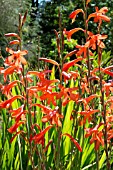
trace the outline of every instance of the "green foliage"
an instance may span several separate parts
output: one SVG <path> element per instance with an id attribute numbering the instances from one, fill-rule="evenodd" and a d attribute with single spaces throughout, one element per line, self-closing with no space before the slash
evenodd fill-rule
<path id="1" fill-rule="evenodd" d="M 54 42 L 52 41 L 56 38 L 55 37 L 54 29 L 56 29 L 56 31 L 59 31 L 59 11 L 61 16 L 62 31 L 67 25 L 69 30 L 69 17 L 68 19 L 69 14 L 72 10 L 72 5 L 73 7 L 72 1 L 56 1 L 52 0 L 49 2 L 45 2 L 41 4 L 43 5 L 39 8 L 40 12 L 40 18 L 39 22 L 41 29 L 40 36 L 41 34 L 40 46 L 41 44 L 41 54 L 49 58 L 49 57 L 55 59 L 56 53 L 55 51 L 54 53 L 53 46 Z M 69 47 L 64 49 L 67 51 L 71 47 L 67 46 Z M 50 43 L 51 41 L 52 43 L 52 44 Z M 39 17 L 38 15 L 37 17 Z M 70 44 L 72 44 L 71 42 Z M 49 43 L 49 47 L 48 45 Z"/>
<path id="2" fill-rule="evenodd" d="M 38 13 L 32 2 L 33 9 L 26 1 L 22 1 L 31 8 L 28 11 L 28 18 L 23 28 L 23 22 L 25 18 L 20 15 L 18 34 L 14 35 L 15 34 L 5 35 L 9 37 L 17 38 L 17 51 L 15 52 L 9 48 L 6 49 L 10 54 L 4 62 L 4 68 L 0 68 L 0 73 L 2 73 L 4 80 L 3 84 L 0 84 L 2 90 L 0 98 L 1 119 L 0 138 L 0 168 L 4 170 L 11 169 L 21 169 L 19 170 L 28 169 L 45 169 L 50 170 L 54 169 L 71 170 L 87 170 L 98 169 L 102 170 L 106 168 L 110 170 L 109 165 L 109 158 L 112 165 L 112 157 L 110 152 L 112 152 L 112 141 L 108 138 L 113 138 L 112 133 L 113 124 L 112 123 L 112 100 L 112 84 L 108 83 L 109 75 L 113 76 L 112 71 L 108 71 L 112 68 L 108 66 L 112 64 L 111 55 L 111 51 L 103 51 L 101 54 L 101 43 L 89 41 L 94 39 L 96 37 L 89 37 L 85 40 L 83 35 L 76 34 L 70 42 L 66 40 L 62 33 L 65 26 L 68 22 L 64 16 L 67 15 L 65 5 L 72 7 L 74 3 L 73 1 L 68 2 L 54 1 L 44 3 L 46 11 L 40 13 L 45 15 L 49 18 L 47 11 L 49 9 L 51 14 L 55 9 L 56 11 L 54 17 L 56 33 L 57 44 L 54 37 L 55 36 L 46 35 L 49 29 L 47 25 L 50 23 L 50 30 L 54 29 L 52 24 L 53 14 L 50 19 L 44 22 L 41 19 L 36 21 L 32 14 L 33 10 Z M 88 42 L 87 50 L 81 45 L 79 50 L 72 53 L 68 53 L 80 42 L 84 44 Z M 31 58 L 29 59 L 28 66 L 24 56 L 28 52 L 22 49 L 25 45 L 30 52 Z M 89 56 L 89 49 L 92 48 L 92 44 L 98 46 L 93 56 Z M 36 64 L 39 70 L 37 71 L 29 71 L 34 69 L 33 60 L 37 60 Z M 76 53 L 82 49 L 85 49 L 86 55 L 77 55 Z M 41 27 L 46 29 L 40 32 L 39 27 L 37 29 L 37 23 L 40 23 Z M 51 44 L 49 48 L 44 42 L 48 43 L 51 39 Z M 77 24 L 83 25 L 83 20 Z M 55 5 L 53 9 L 47 6 L 51 6 Z M 58 79 L 56 79 L 56 73 L 58 73 Z M 93 22 L 90 22 L 90 29 Z M 73 55 L 70 54 L 74 54 L 74 60 L 72 60 Z M 48 57 L 54 58 L 49 60 Z M 80 21 L 78 17 L 76 21 Z M 102 37 L 98 33 L 98 37 Z M 97 80 L 96 84 L 93 80 Z M 38 66 L 41 62 L 41 67 Z M 52 64 L 52 70 L 50 71 L 51 66 Z M 76 40 L 77 36 L 79 40 Z"/>

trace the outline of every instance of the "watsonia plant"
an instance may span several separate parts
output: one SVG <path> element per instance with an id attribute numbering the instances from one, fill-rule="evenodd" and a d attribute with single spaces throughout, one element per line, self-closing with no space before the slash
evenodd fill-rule
<path id="1" fill-rule="evenodd" d="M 2 125 L 2 138 L 0 144 L 1 145 L 0 149 L 2 153 L 0 165 L 3 169 L 36 169 L 40 170 L 53 169 L 71 169 L 77 170 L 84 169 L 111 169 L 112 159 L 112 140 L 113 136 L 112 121 L 112 103 L 113 99 L 112 94 L 113 88 L 113 84 L 112 80 L 108 82 L 104 81 L 106 76 L 113 76 L 112 70 L 112 66 L 102 68 L 102 51 L 105 47 L 103 40 L 107 38 L 107 35 L 101 35 L 101 27 L 103 21 L 108 22 L 111 20 L 106 16 L 108 10 L 106 6 L 99 10 L 97 6 L 95 12 L 87 16 L 88 6 L 91 0 L 83 1 L 84 6 L 84 10 L 78 9 L 72 12 L 69 17 L 70 17 L 74 23 L 79 12 L 83 14 L 84 24 L 84 28 L 75 28 L 71 30 L 62 29 L 61 19 L 61 15 L 59 11 L 59 25 L 60 31 L 58 32 L 55 30 L 59 63 L 51 59 L 45 58 L 39 58 L 39 62 L 46 62 L 44 70 L 40 71 L 30 71 L 26 60 L 23 56 L 28 54 L 28 50 L 22 50 L 22 29 L 26 19 L 27 11 L 24 16 L 19 15 L 19 21 L 18 34 L 12 33 L 5 34 L 6 37 L 14 38 L 6 49 L 9 55 L 4 62 L 4 67 L 0 67 L 0 71 L 4 79 L 4 84 L 0 84 L 2 93 L 0 105 L 3 120 Z M 64 37 L 65 35 L 70 42 L 73 34 L 79 31 L 83 31 L 85 38 L 85 42 L 81 45 L 77 44 L 75 50 L 63 56 L 64 42 Z M 92 18 L 97 24 L 97 35 L 88 30 L 88 24 Z M 94 51 L 97 51 L 98 59 L 98 66 L 94 67 L 93 61 L 95 58 Z M 52 70 L 47 69 L 47 63 L 53 65 Z M 55 79 L 55 70 L 58 70 L 59 78 Z M 75 59 L 71 60 L 71 55 L 75 55 Z M 4 161 L 8 162 L 7 167 Z M 15 48 L 11 48 L 12 44 Z"/>

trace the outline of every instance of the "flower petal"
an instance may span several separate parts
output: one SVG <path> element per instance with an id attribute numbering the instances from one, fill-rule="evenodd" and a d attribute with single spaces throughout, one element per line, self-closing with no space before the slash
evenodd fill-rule
<path id="1" fill-rule="evenodd" d="M 59 66 L 59 64 L 55 61 L 51 59 L 43 58 L 39 58 L 39 60 L 44 60 L 42 61 L 48 62 L 55 65 Z"/>
<path id="2" fill-rule="evenodd" d="M 76 63 L 84 59 L 81 57 L 80 57 L 76 59 L 66 63 L 63 65 L 63 69 L 61 70 L 66 71 L 72 66 Z"/>
<path id="3" fill-rule="evenodd" d="M 24 122 L 16 122 L 15 124 L 8 129 L 7 128 L 8 132 L 12 133 L 16 132 L 17 128 L 22 124 L 24 124 Z"/>
<path id="4" fill-rule="evenodd" d="M 76 17 L 78 13 L 82 12 L 84 15 L 84 11 L 82 9 L 78 9 L 74 11 L 69 15 L 69 18 L 73 19 L 72 20 L 72 24 L 74 22 Z"/>
<path id="5" fill-rule="evenodd" d="M 61 135 L 64 136 L 68 136 L 75 145 L 80 152 L 82 152 L 82 149 L 78 142 L 69 134 L 67 133 Z"/>

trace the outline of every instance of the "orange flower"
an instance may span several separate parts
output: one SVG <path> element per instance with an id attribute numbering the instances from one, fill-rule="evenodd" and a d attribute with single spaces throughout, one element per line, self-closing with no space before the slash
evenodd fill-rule
<path id="1" fill-rule="evenodd" d="M 14 119 L 15 117 L 15 119 L 17 123 L 20 119 L 24 120 L 25 120 L 25 116 L 24 114 L 28 112 L 25 110 L 24 109 L 24 105 L 23 105 L 17 109 L 11 110 L 9 111 L 11 114 Z M 24 119 L 23 119 L 23 118 L 24 118 Z"/>
<path id="2" fill-rule="evenodd" d="M 66 88 L 60 85 L 59 86 L 60 90 L 61 89 L 59 93 L 57 94 L 56 98 L 58 99 L 62 99 L 62 105 L 64 106 L 70 102 L 72 100 L 76 102 L 77 102 L 79 98 L 79 94 L 78 93 L 74 93 L 78 90 L 78 87 Z"/>
<path id="3" fill-rule="evenodd" d="M 107 37 L 107 35 L 96 34 L 96 35 L 89 33 L 89 40 L 86 42 L 86 46 L 91 47 L 94 51 L 96 49 L 97 45 L 101 48 L 105 48 L 105 47 L 104 43 L 100 40 L 106 39 Z"/>
<path id="4" fill-rule="evenodd" d="M 14 81 L 2 87 L 2 93 L 6 95 L 7 96 L 10 92 L 10 91 L 13 87 L 17 85 L 17 83 L 21 83 L 21 81 L 17 80 Z"/>
<path id="5" fill-rule="evenodd" d="M 62 75 L 64 79 L 64 80 L 66 83 L 67 85 L 69 79 L 70 80 L 72 77 L 75 81 L 78 76 L 79 78 L 79 73 L 76 71 L 71 71 L 68 73 L 64 71 L 62 71 Z"/>
<path id="6" fill-rule="evenodd" d="M 108 66 L 110 67 L 106 67 L 106 68 L 102 70 L 105 74 L 107 74 L 112 77 L 113 77 L 113 72 L 112 71 L 108 71 L 112 69 L 113 69 L 113 66 Z"/>
<path id="7" fill-rule="evenodd" d="M 36 145 L 37 144 L 42 144 L 43 147 L 45 142 L 44 137 L 45 133 L 51 128 L 52 128 L 52 125 L 49 125 L 49 126 L 45 128 L 45 129 L 41 131 L 40 127 L 38 126 L 37 126 L 40 131 L 40 133 L 35 135 L 36 136 L 32 136 L 31 134 L 30 138 L 30 142 L 34 141 Z M 35 125 L 36 125 L 36 124 L 35 123 Z"/>
<path id="8" fill-rule="evenodd" d="M 47 108 L 46 112 L 45 110 L 44 113 L 45 114 L 47 115 L 42 117 L 42 122 L 45 122 L 50 121 L 50 122 L 52 125 L 55 124 L 57 125 L 57 127 L 62 125 L 60 120 L 59 119 L 59 118 L 63 118 L 63 115 L 59 114 L 59 109 L 57 106 L 53 111 L 51 108 Z"/>
<path id="9" fill-rule="evenodd" d="M 40 72 L 34 71 L 30 71 L 26 74 L 32 74 L 38 76 L 38 78 L 41 80 L 37 83 L 37 87 L 41 88 L 42 87 L 43 88 L 44 87 L 46 91 L 50 85 L 54 83 L 59 83 L 59 80 L 58 79 L 52 80 L 50 80 L 46 79 L 46 75 L 47 73 L 51 73 L 51 70 L 47 70 Z M 43 91 L 44 91 L 44 90 L 43 89 Z"/>
<path id="10" fill-rule="evenodd" d="M 96 12 L 89 15 L 87 22 L 89 21 L 89 19 L 93 17 L 94 18 L 94 22 L 101 22 L 103 20 L 107 22 L 111 21 L 109 20 L 111 19 L 104 14 L 107 12 L 108 12 L 108 8 L 106 7 L 104 7 L 99 10 L 97 6 L 96 8 Z"/>
<path id="11" fill-rule="evenodd" d="M 63 115 L 59 114 L 59 108 L 57 107 L 53 110 L 49 107 L 39 104 L 33 104 L 32 106 L 31 104 L 31 108 L 33 106 L 37 106 L 41 108 L 42 108 L 42 109 L 44 113 L 45 114 L 47 115 L 42 117 L 42 122 L 45 122 L 50 121 L 50 122 L 52 125 L 55 124 L 57 125 L 57 127 L 62 125 L 60 120 L 58 119 L 63 118 Z"/>
<path id="12" fill-rule="evenodd" d="M 97 113 L 95 112 L 99 112 L 99 110 L 93 110 L 91 109 L 87 111 L 82 111 L 77 113 L 81 113 L 79 114 L 83 116 L 83 119 L 80 123 L 81 125 L 86 123 L 86 121 L 87 119 L 89 123 L 90 122 L 92 118 L 91 115 Z"/>
<path id="13" fill-rule="evenodd" d="M 16 70 L 17 72 L 18 67 L 17 69 L 17 66 L 13 65 L 14 66 L 11 66 L 5 69 L 0 70 L 0 73 L 3 73 L 4 75 L 4 81 L 5 83 L 7 79 L 7 75 L 13 74 Z"/>
<path id="14" fill-rule="evenodd" d="M 81 153 L 82 151 L 82 149 L 78 142 L 69 134 L 67 133 L 60 135 L 63 136 L 68 136 L 77 148 Z"/>
<path id="15" fill-rule="evenodd" d="M 113 82 L 109 83 L 105 83 L 103 89 L 105 92 L 107 98 L 111 93 L 110 94 L 111 90 L 112 92 Z"/>
<path id="16" fill-rule="evenodd" d="M 84 11 L 82 9 L 78 9 L 74 11 L 69 15 L 69 18 L 73 19 L 72 20 L 72 24 L 74 22 L 78 13 L 82 12 L 84 16 Z"/>
<path id="17" fill-rule="evenodd" d="M 81 56 L 83 53 L 83 57 L 86 58 L 87 58 L 88 44 L 84 44 L 86 45 L 76 45 L 76 48 L 79 48 L 78 52 L 76 54 L 77 56 Z M 89 49 L 89 55 L 92 56 L 93 54 Z"/>
<path id="18" fill-rule="evenodd" d="M 77 101 L 79 104 L 79 102 L 83 102 L 85 110 L 88 110 L 89 108 L 88 104 L 90 104 L 88 103 L 96 97 L 100 97 L 96 94 L 93 94 L 88 97 L 86 98 L 83 98 Z"/>
<path id="19" fill-rule="evenodd" d="M 86 137 L 92 136 L 92 138 L 90 140 L 90 144 L 95 143 L 95 150 L 98 150 L 100 146 L 101 143 L 103 147 L 104 146 L 103 131 L 98 129 L 103 125 L 103 123 L 99 123 L 101 124 L 97 125 L 93 128 L 89 128 L 85 129 L 87 133 L 86 133 L 85 137 L 88 138 Z"/>
<path id="20" fill-rule="evenodd" d="M 81 28 L 75 28 L 69 31 L 66 31 L 66 29 L 64 29 L 63 34 L 67 35 L 67 39 L 70 41 L 72 35 L 76 32 L 80 30 L 84 32 L 85 31 Z"/>
<path id="21" fill-rule="evenodd" d="M 38 59 L 52 64 L 55 65 L 59 66 L 59 65 L 55 60 L 44 58 L 40 58 Z"/>
<path id="22" fill-rule="evenodd" d="M 16 43 L 16 45 L 20 43 L 20 41 L 18 40 L 12 40 L 14 41 L 10 41 L 9 44 L 10 45 L 15 45 Z"/>
<path id="23" fill-rule="evenodd" d="M 87 6 L 89 2 L 90 3 L 91 0 L 86 0 L 86 4 Z"/>
<path id="24" fill-rule="evenodd" d="M 69 98 L 68 92 L 69 88 L 65 88 L 64 86 L 60 85 L 59 86 L 60 91 L 57 95 L 56 98 L 58 99 L 62 99 L 62 105 L 64 106 L 69 103 L 70 99 Z"/>
<path id="25" fill-rule="evenodd" d="M 5 62 L 9 64 L 13 63 L 12 62 L 17 66 L 21 63 L 25 65 L 26 63 L 27 65 L 27 62 L 23 56 L 24 55 L 25 55 L 29 52 L 27 50 L 19 51 L 21 50 L 15 51 L 11 50 L 13 49 L 7 48 L 6 47 L 6 51 L 12 55 L 8 56 Z"/>
<path id="26" fill-rule="evenodd" d="M 18 34 L 14 33 L 8 33 L 4 35 L 7 37 L 15 37 L 19 39 L 20 41 L 20 38 Z"/>
<path id="27" fill-rule="evenodd" d="M 50 105 L 52 103 L 55 107 L 56 105 L 56 101 L 55 100 L 57 93 L 58 92 L 52 92 L 48 90 L 46 90 L 48 91 L 43 93 L 45 94 L 42 94 L 40 98 L 42 102 L 42 100 L 47 100 L 47 104 Z"/>
<path id="28" fill-rule="evenodd" d="M 16 121 L 16 123 L 8 129 L 7 128 L 8 132 L 12 133 L 16 132 L 17 128 L 22 124 L 24 124 L 24 122 L 22 121 L 20 122 Z"/>
<path id="29" fill-rule="evenodd" d="M 17 95 L 13 97 L 0 103 L 0 108 L 9 108 L 13 101 L 14 102 L 16 99 L 20 99 L 24 98 L 24 97 L 20 95 Z"/>
<path id="30" fill-rule="evenodd" d="M 81 57 L 78 58 L 64 64 L 63 65 L 63 69 L 62 70 L 66 72 L 68 69 L 76 63 L 84 59 Z"/>
<path id="31" fill-rule="evenodd" d="M 20 134 L 22 135 L 22 132 L 23 134 L 26 133 L 22 130 L 21 130 L 17 132 L 16 133 L 10 140 L 10 143 L 12 143 L 16 136 Z M 24 139 L 28 142 L 26 138 L 24 137 Z M 23 136 L 22 136 L 22 137 L 23 137 Z"/>
<path id="32" fill-rule="evenodd" d="M 70 57 L 75 54 L 76 54 L 77 50 L 74 50 L 66 54 L 64 58 L 62 59 L 64 60 L 69 57 Z"/>
<path id="33" fill-rule="evenodd" d="M 46 74 L 53 72 L 50 70 L 45 70 L 41 72 L 35 71 L 28 71 L 27 73 L 28 75 L 32 74 L 35 75 L 40 78 L 41 81 L 44 81 L 46 76 Z"/>

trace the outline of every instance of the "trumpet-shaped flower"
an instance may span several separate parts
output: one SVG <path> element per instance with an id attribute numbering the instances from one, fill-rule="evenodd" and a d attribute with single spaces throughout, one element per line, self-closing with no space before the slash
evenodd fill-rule
<path id="1" fill-rule="evenodd" d="M 6 95 L 6 96 L 10 94 L 11 89 L 17 85 L 17 83 L 21 83 L 22 82 L 18 80 L 14 80 L 16 81 L 11 82 L 8 84 L 2 87 L 2 93 Z"/>
<path id="2" fill-rule="evenodd" d="M 61 135 L 64 136 L 68 136 L 77 148 L 81 153 L 82 151 L 82 149 L 78 142 L 69 134 L 67 133 Z"/>
<path id="3" fill-rule="evenodd" d="M 84 11 L 82 9 L 78 9 L 74 11 L 69 15 L 69 19 L 70 17 L 72 19 L 72 23 L 75 21 L 77 14 L 81 12 L 81 14 L 82 12 L 84 16 Z"/>
<path id="4" fill-rule="evenodd" d="M 37 106 L 41 108 L 42 109 L 44 114 L 46 114 L 46 115 L 42 117 L 42 122 L 46 122 L 51 121 L 49 122 L 53 125 L 56 124 L 56 126 L 61 126 L 62 125 L 60 119 L 60 118 L 64 118 L 62 117 L 64 116 L 59 113 L 59 109 L 58 106 L 53 110 L 49 107 L 39 104 L 33 104 L 32 106 L 31 104 L 31 108 L 33 106 Z"/>
<path id="5" fill-rule="evenodd" d="M 100 146 L 100 143 L 103 147 L 104 145 L 103 132 L 104 131 L 100 130 L 100 126 L 102 130 L 104 126 L 103 127 L 103 123 L 99 123 L 101 124 L 97 125 L 93 128 L 89 128 L 85 129 L 87 133 L 86 133 L 85 137 L 88 138 L 86 137 L 92 136 L 92 138 L 90 140 L 90 144 L 95 143 L 95 150 L 98 150 Z"/>
<path id="6" fill-rule="evenodd" d="M 89 15 L 87 22 L 88 20 L 89 22 L 90 18 L 94 18 L 94 22 L 101 22 L 103 20 L 107 22 L 111 21 L 109 20 L 111 19 L 104 14 L 107 12 L 108 12 L 108 8 L 106 7 L 104 7 L 99 10 L 97 6 L 96 8 L 96 12 Z"/>
<path id="7" fill-rule="evenodd" d="M 19 51 L 21 50 L 15 51 L 11 50 L 13 49 L 7 48 L 6 47 L 6 51 L 12 55 L 8 56 L 5 62 L 9 64 L 13 62 L 16 66 L 20 65 L 20 63 L 25 64 L 23 65 L 27 64 L 27 62 L 25 58 L 23 56 L 27 54 L 29 52 L 27 50 Z"/>
<path id="8" fill-rule="evenodd" d="M 77 53 L 75 54 L 78 56 L 84 55 L 82 56 L 85 58 L 87 58 L 88 49 L 88 45 L 90 44 L 86 43 L 85 45 L 76 45 L 76 49 L 77 47 L 79 49 Z M 89 55 L 92 56 L 93 56 L 93 54 L 89 49 Z"/>
<path id="9" fill-rule="evenodd" d="M 0 103 L 0 108 L 9 108 L 12 103 L 17 99 L 20 99 L 25 98 L 21 95 L 17 95 L 15 96 L 14 96 L 11 98 Z"/>
<path id="10" fill-rule="evenodd" d="M 89 37 L 87 43 L 86 41 L 86 46 L 91 47 L 94 51 L 96 49 L 97 45 L 101 48 L 105 48 L 105 46 L 103 42 L 101 41 L 107 38 L 107 35 L 96 34 L 96 35 L 90 33 L 90 32 L 88 33 Z"/>
<path id="11" fill-rule="evenodd" d="M 17 121 L 16 120 L 15 124 L 8 129 L 8 132 L 12 133 L 16 132 L 17 128 L 22 124 L 24 124 L 24 122 L 22 120 L 21 122 Z"/>
<path id="12" fill-rule="evenodd" d="M 0 70 L 0 73 L 3 74 L 4 74 L 4 82 L 6 82 L 7 78 L 8 75 L 12 74 L 16 71 L 18 71 L 18 67 L 14 65 L 11 66 L 5 69 Z"/>
<path id="13" fill-rule="evenodd" d="M 52 125 L 47 126 L 44 130 L 41 131 L 41 129 L 39 129 L 40 131 L 41 132 L 37 134 L 33 136 L 32 134 L 30 137 L 30 142 L 34 141 L 36 145 L 37 144 L 42 144 L 43 147 L 45 143 L 45 141 L 44 136 L 49 129 L 52 128 Z"/>
<path id="14" fill-rule="evenodd" d="M 80 30 L 84 32 L 85 31 L 81 28 L 75 28 L 69 31 L 66 31 L 66 29 L 64 29 L 63 34 L 66 35 L 67 35 L 67 39 L 70 41 L 72 35 L 78 31 L 80 31 Z"/>

